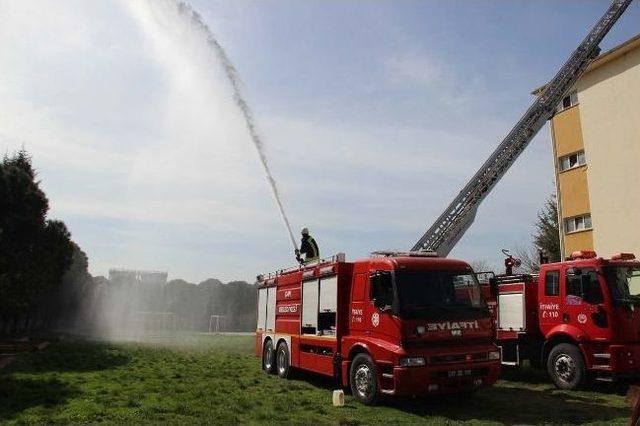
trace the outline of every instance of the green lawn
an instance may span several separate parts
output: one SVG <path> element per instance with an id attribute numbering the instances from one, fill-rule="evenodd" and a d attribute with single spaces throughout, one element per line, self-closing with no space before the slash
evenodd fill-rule
<path id="1" fill-rule="evenodd" d="M 54 344 L 44 352 L 23 355 L 18 361 L 0 372 L 0 421 L 4 423 L 74 423 L 100 422 L 121 423 L 261 423 L 345 424 L 396 423 L 451 424 L 465 422 L 476 424 L 626 423 L 629 410 L 624 402 L 624 388 L 609 386 L 599 392 L 565 392 L 556 390 L 549 384 L 543 373 L 526 369 L 510 372 L 495 386 L 472 395 L 421 399 L 389 399 L 380 407 L 364 407 L 347 395 L 345 407 L 336 408 L 331 405 L 332 382 L 312 375 L 299 375 L 295 380 L 283 380 L 262 373 L 258 360 L 252 354 L 252 336 L 214 336 L 193 334 L 159 344 L 107 343 L 63 341 Z"/>

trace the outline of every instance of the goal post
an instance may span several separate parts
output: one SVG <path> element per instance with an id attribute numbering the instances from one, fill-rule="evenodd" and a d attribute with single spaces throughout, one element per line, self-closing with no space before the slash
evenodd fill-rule
<path id="1" fill-rule="evenodd" d="M 227 317 L 224 315 L 217 315 L 215 314 L 210 316 L 209 329 L 209 333 L 220 333 L 222 327 L 221 327 L 224 322 L 224 319 Z"/>

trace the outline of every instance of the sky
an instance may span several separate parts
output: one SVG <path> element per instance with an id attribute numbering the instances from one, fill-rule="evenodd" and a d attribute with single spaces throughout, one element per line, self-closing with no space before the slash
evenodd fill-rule
<path id="1" fill-rule="evenodd" d="M 374 250 L 411 248 L 513 126 L 533 100 L 530 92 L 552 76 L 608 6 L 605 0 L 523 1 L 232 1 L 192 0 L 191 5 L 198 10 L 236 65 L 295 232 L 309 226 L 324 256 L 344 251 L 350 261 L 364 257 Z M 255 275 L 293 265 L 293 250 L 221 65 L 206 47 L 202 35 L 173 12 L 171 0 L 44 0 L 34 1 L 0 0 L 0 149 L 9 154 L 23 147 L 32 155 L 41 185 L 50 199 L 50 217 L 63 220 L 89 258 L 91 274 L 105 276 L 112 267 L 169 271 L 169 276 L 198 282 L 208 278 L 253 281 Z M 449 256 L 500 267 L 502 250 L 530 246 L 537 212 L 555 188 L 549 129 L 545 126 L 481 206 L 476 221 Z M 604 51 L 640 32 L 640 3 L 635 1 L 601 44 Z"/>

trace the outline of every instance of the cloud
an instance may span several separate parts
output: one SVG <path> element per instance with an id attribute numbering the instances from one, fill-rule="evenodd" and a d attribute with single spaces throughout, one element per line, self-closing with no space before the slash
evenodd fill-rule
<path id="1" fill-rule="evenodd" d="M 394 54 L 388 58 L 385 63 L 385 68 L 389 81 L 394 85 L 404 87 L 431 88 L 440 83 L 444 80 L 444 76 L 442 64 L 432 56 L 428 56 L 422 53 L 408 52 Z"/>
<path id="2" fill-rule="evenodd" d="M 292 259 L 288 240 L 256 155 L 223 74 L 198 33 L 173 20 L 165 2 L 127 1 L 100 3 L 80 1 L 3 2 L 0 23 L 0 57 L 0 143 L 5 150 L 19 149 L 23 143 L 32 154 L 52 207 L 52 215 L 67 221 L 75 238 L 89 255 L 92 273 L 103 275 L 110 266 L 169 270 L 171 275 L 196 281 L 213 275 L 224 280 L 253 277 L 255 273 L 288 265 Z M 268 154 L 295 228 L 309 226 L 317 236 L 324 255 L 345 250 L 351 260 L 378 248 L 409 248 L 458 191 L 502 137 L 511 123 L 485 122 L 471 116 L 430 125 L 395 125 L 390 121 L 311 120 L 293 112 L 274 115 L 267 104 L 256 118 L 266 140 Z M 536 207 L 540 185 L 523 163 L 536 170 L 541 150 L 523 158 L 481 209 L 476 225 L 462 241 L 459 252 L 477 260 L 492 251 L 499 238 L 528 238 L 530 218 L 524 211 Z M 400 91 L 417 88 L 434 96 L 414 95 L 435 108 L 472 97 L 477 87 L 466 93 L 441 59 L 418 53 L 393 54 L 386 63 L 384 81 Z"/>

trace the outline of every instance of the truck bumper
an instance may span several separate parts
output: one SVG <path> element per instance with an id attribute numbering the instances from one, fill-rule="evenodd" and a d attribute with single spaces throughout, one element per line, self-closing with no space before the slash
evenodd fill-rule
<path id="1" fill-rule="evenodd" d="M 632 344 L 614 344 L 606 345 L 596 344 L 592 345 L 588 344 L 583 345 L 583 349 L 588 359 L 588 366 L 590 370 L 606 373 L 621 377 L 628 376 L 640 376 L 640 343 Z"/>
<path id="2" fill-rule="evenodd" d="M 500 373 L 500 361 L 487 361 L 470 364 L 465 363 L 442 366 L 408 367 L 395 366 L 393 370 L 394 380 L 394 394 L 399 395 L 440 394 L 463 392 L 490 385 L 496 382 Z"/>

